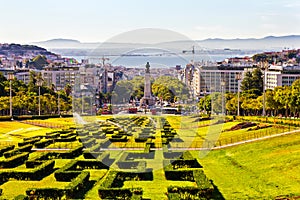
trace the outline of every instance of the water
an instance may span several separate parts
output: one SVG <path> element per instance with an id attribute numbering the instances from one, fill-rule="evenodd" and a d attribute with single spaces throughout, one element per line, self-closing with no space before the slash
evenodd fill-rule
<path id="1" fill-rule="evenodd" d="M 178 65 L 184 66 L 189 63 L 193 60 L 198 61 L 203 63 L 208 62 L 213 62 L 222 61 L 227 58 L 232 57 L 239 57 L 246 56 L 243 54 L 230 55 L 226 54 L 216 54 L 186 55 L 183 54 L 179 55 L 171 55 L 155 56 L 157 55 L 151 56 L 113 56 L 106 56 L 104 57 L 110 59 L 105 61 L 105 63 L 109 63 L 114 66 L 135 67 L 143 67 L 146 62 L 150 62 L 151 66 L 155 68 L 174 67 Z M 102 57 L 90 56 L 78 56 L 66 55 L 66 57 L 74 57 L 77 61 L 81 62 L 82 59 L 89 59 L 89 63 L 102 63 Z"/>

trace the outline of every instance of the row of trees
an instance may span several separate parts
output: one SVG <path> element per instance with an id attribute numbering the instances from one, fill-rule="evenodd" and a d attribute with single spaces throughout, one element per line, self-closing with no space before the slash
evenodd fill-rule
<path id="1" fill-rule="evenodd" d="M 166 76 L 162 76 L 158 78 L 151 80 L 152 94 L 157 97 L 165 101 L 173 103 L 179 100 L 187 100 L 189 95 L 189 91 L 185 84 L 180 81 L 174 77 Z M 144 95 L 144 77 L 140 76 L 137 76 L 131 80 L 123 80 L 118 82 L 112 94 L 112 104 L 120 103 L 124 103 L 131 99 L 140 100 Z"/>
<path id="2" fill-rule="evenodd" d="M 280 115 L 288 117 L 288 116 L 299 117 L 300 105 L 300 79 L 298 79 L 290 86 L 281 86 L 277 87 L 273 90 L 266 90 L 265 95 L 265 104 L 266 114 L 269 116 L 276 116 Z M 224 96 L 220 93 L 214 93 L 201 98 L 198 104 L 199 109 L 205 111 L 212 111 L 216 113 L 222 113 L 222 104 L 224 110 L 227 114 L 236 115 L 238 107 L 238 95 L 233 93 L 226 93 Z M 240 105 L 240 115 L 261 115 L 263 110 L 263 95 L 262 91 L 255 88 L 248 87 L 250 88 L 247 90 L 243 90 L 240 95 L 239 101 Z M 244 87 L 248 84 L 245 78 L 241 85 Z"/>
<path id="3" fill-rule="evenodd" d="M 32 71 L 30 74 L 30 79 L 27 85 L 22 81 L 16 79 L 12 80 L 12 98 L 13 114 L 16 115 L 25 115 L 23 114 L 38 115 L 39 106 L 38 102 L 39 96 L 38 81 L 42 81 L 42 85 L 40 88 L 40 96 L 41 114 L 58 114 L 59 110 L 63 112 L 69 111 L 72 107 L 71 90 L 71 85 L 66 85 L 64 89 L 60 91 L 56 91 L 55 85 L 51 85 L 50 87 L 46 86 L 42 79 L 41 74 Z M 0 72 L 0 115 L 9 115 L 10 99 L 9 95 L 10 91 L 9 82 Z"/>

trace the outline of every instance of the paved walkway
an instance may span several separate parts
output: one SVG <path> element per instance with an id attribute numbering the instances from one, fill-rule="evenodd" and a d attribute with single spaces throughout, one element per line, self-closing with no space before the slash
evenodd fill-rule
<path id="1" fill-rule="evenodd" d="M 211 149 L 221 149 L 225 148 L 239 145 L 253 142 L 264 140 L 268 139 L 282 136 L 291 134 L 300 132 L 300 130 L 292 130 L 294 131 L 290 131 L 282 133 L 271 135 L 266 136 L 258 138 L 251 139 L 243 141 L 233 143 L 225 145 L 214 147 Z"/>

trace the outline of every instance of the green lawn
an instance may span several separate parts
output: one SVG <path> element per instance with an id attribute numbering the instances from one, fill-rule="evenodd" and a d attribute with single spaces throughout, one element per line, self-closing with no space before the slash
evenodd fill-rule
<path id="1" fill-rule="evenodd" d="M 210 151 L 205 157 L 198 151 L 192 151 L 193 156 L 198 159 L 204 170 L 207 177 L 212 180 L 225 199 L 274 199 L 279 196 L 300 196 L 300 132 L 288 135 L 219 150 Z M 217 124 L 209 120 L 205 121 L 197 121 L 196 118 L 183 116 L 171 116 L 166 117 L 170 123 L 177 131 L 179 137 L 185 141 L 183 145 L 195 146 L 200 147 L 204 140 L 208 138 L 215 138 L 220 141 L 226 140 L 230 141 L 230 138 L 250 139 L 259 136 L 259 133 L 266 132 L 273 134 L 290 130 L 287 128 L 283 131 L 277 127 L 271 127 L 258 130 L 252 130 L 244 129 L 233 131 L 226 131 L 240 122 L 232 122 Z M 195 186 L 195 183 L 189 182 L 169 181 L 165 178 L 162 164 L 163 158 L 162 151 L 155 151 L 155 159 L 145 159 L 148 168 L 153 168 L 153 181 L 139 181 L 141 182 L 127 181 L 124 182 L 124 187 L 142 187 L 144 192 L 143 197 L 148 197 L 152 199 L 167 199 L 167 187 L 171 185 L 190 186 Z M 14 122 L 0 122 L 0 144 L 4 144 L 8 139 L 12 142 L 16 143 L 22 141 L 22 138 L 38 135 L 43 135 L 47 132 L 52 132 L 53 129 L 44 128 L 12 121 Z M 9 181 L 1 185 L 4 192 L 0 198 L 11 199 L 16 196 L 14 188 L 18 188 L 18 194 L 25 194 L 26 188 L 37 187 L 56 187 L 61 188 L 65 187 L 68 183 L 62 182 L 56 182 L 53 173 L 40 181 Z M 89 185 L 90 190 L 85 195 L 85 199 L 93 199 L 98 196 L 98 190 L 103 177 L 107 174 L 107 170 L 89 170 L 91 174 Z M 79 141 L 68 143 L 58 143 L 48 146 L 48 148 L 61 148 L 66 147 L 73 148 L 79 145 Z M 63 119 L 65 118 L 45 120 L 46 122 L 64 124 L 69 126 L 73 124 L 73 118 Z M 55 159 L 55 169 L 61 168 L 73 160 L 71 159 Z M 121 151 L 112 151 L 110 157 L 117 160 L 123 155 Z M 158 123 L 156 132 L 157 136 L 155 141 L 159 141 L 160 137 L 160 123 Z M 34 152 L 30 154 L 30 159 L 40 155 L 41 152 Z M 16 167 L 16 169 L 26 171 L 25 164 Z M 96 118 L 105 120 L 112 116 L 101 116 Z M 159 116 L 152 117 L 159 122 Z M 83 159 L 82 155 L 75 159 Z"/>
<path id="2" fill-rule="evenodd" d="M 15 121 L 11 122 L 0 122 L 0 144 L 3 145 L 7 145 L 11 143 L 16 144 L 19 142 L 21 142 L 23 138 L 30 137 L 38 135 L 45 135 L 45 133 L 54 131 L 53 129 L 40 127 L 22 123 Z"/>
<path id="3" fill-rule="evenodd" d="M 285 195 L 295 196 L 300 194 L 300 166 L 300 133 L 297 134 L 289 135 L 248 144 L 221 150 L 215 150 L 210 152 L 207 156 L 200 160 L 206 174 L 215 184 L 226 199 L 273 199 L 278 196 Z"/>

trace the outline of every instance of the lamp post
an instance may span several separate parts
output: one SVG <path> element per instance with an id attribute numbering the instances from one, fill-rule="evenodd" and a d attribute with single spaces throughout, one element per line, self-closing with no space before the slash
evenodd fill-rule
<path id="1" fill-rule="evenodd" d="M 60 105 L 60 90 L 57 90 L 56 86 L 55 88 L 55 92 L 57 92 L 58 98 L 58 103 L 57 101 L 58 105 L 58 114 L 61 118 Z"/>
<path id="2" fill-rule="evenodd" d="M 207 92 L 205 88 L 203 92 L 204 94 L 204 112 L 206 115 L 206 92 Z"/>
<path id="3" fill-rule="evenodd" d="M 225 115 L 224 108 L 224 95 L 225 91 L 224 93 L 225 86 L 225 82 L 223 79 L 221 82 L 221 88 L 222 102 L 222 115 Z"/>
<path id="4" fill-rule="evenodd" d="M 263 73 L 262 78 L 263 76 L 263 109 L 262 116 L 266 116 L 266 96 L 265 91 L 266 79 L 266 75 L 267 63 L 265 62 L 260 63 L 262 64 Z"/>
<path id="5" fill-rule="evenodd" d="M 39 89 L 39 97 L 38 102 L 39 112 L 38 114 L 40 117 L 41 113 L 41 108 L 40 95 L 40 89 L 42 85 L 42 80 L 40 79 L 38 80 L 37 81 L 37 85 Z"/>
<path id="6" fill-rule="evenodd" d="M 61 118 L 60 104 L 60 91 L 58 91 L 58 114 Z"/>
<path id="7" fill-rule="evenodd" d="M 238 85 L 238 97 L 237 112 L 237 116 L 240 116 L 240 82 L 242 78 L 241 73 L 242 72 L 238 72 L 235 77 L 236 81 L 237 79 Z"/>
<path id="8" fill-rule="evenodd" d="M 12 80 L 14 79 L 14 75 L 13 72 L 9 72 L 8 75 L 8 79 L 10 82 L 10 114 L 11 120 L 13 120 L 13 116 L 12 103 Z"/>

